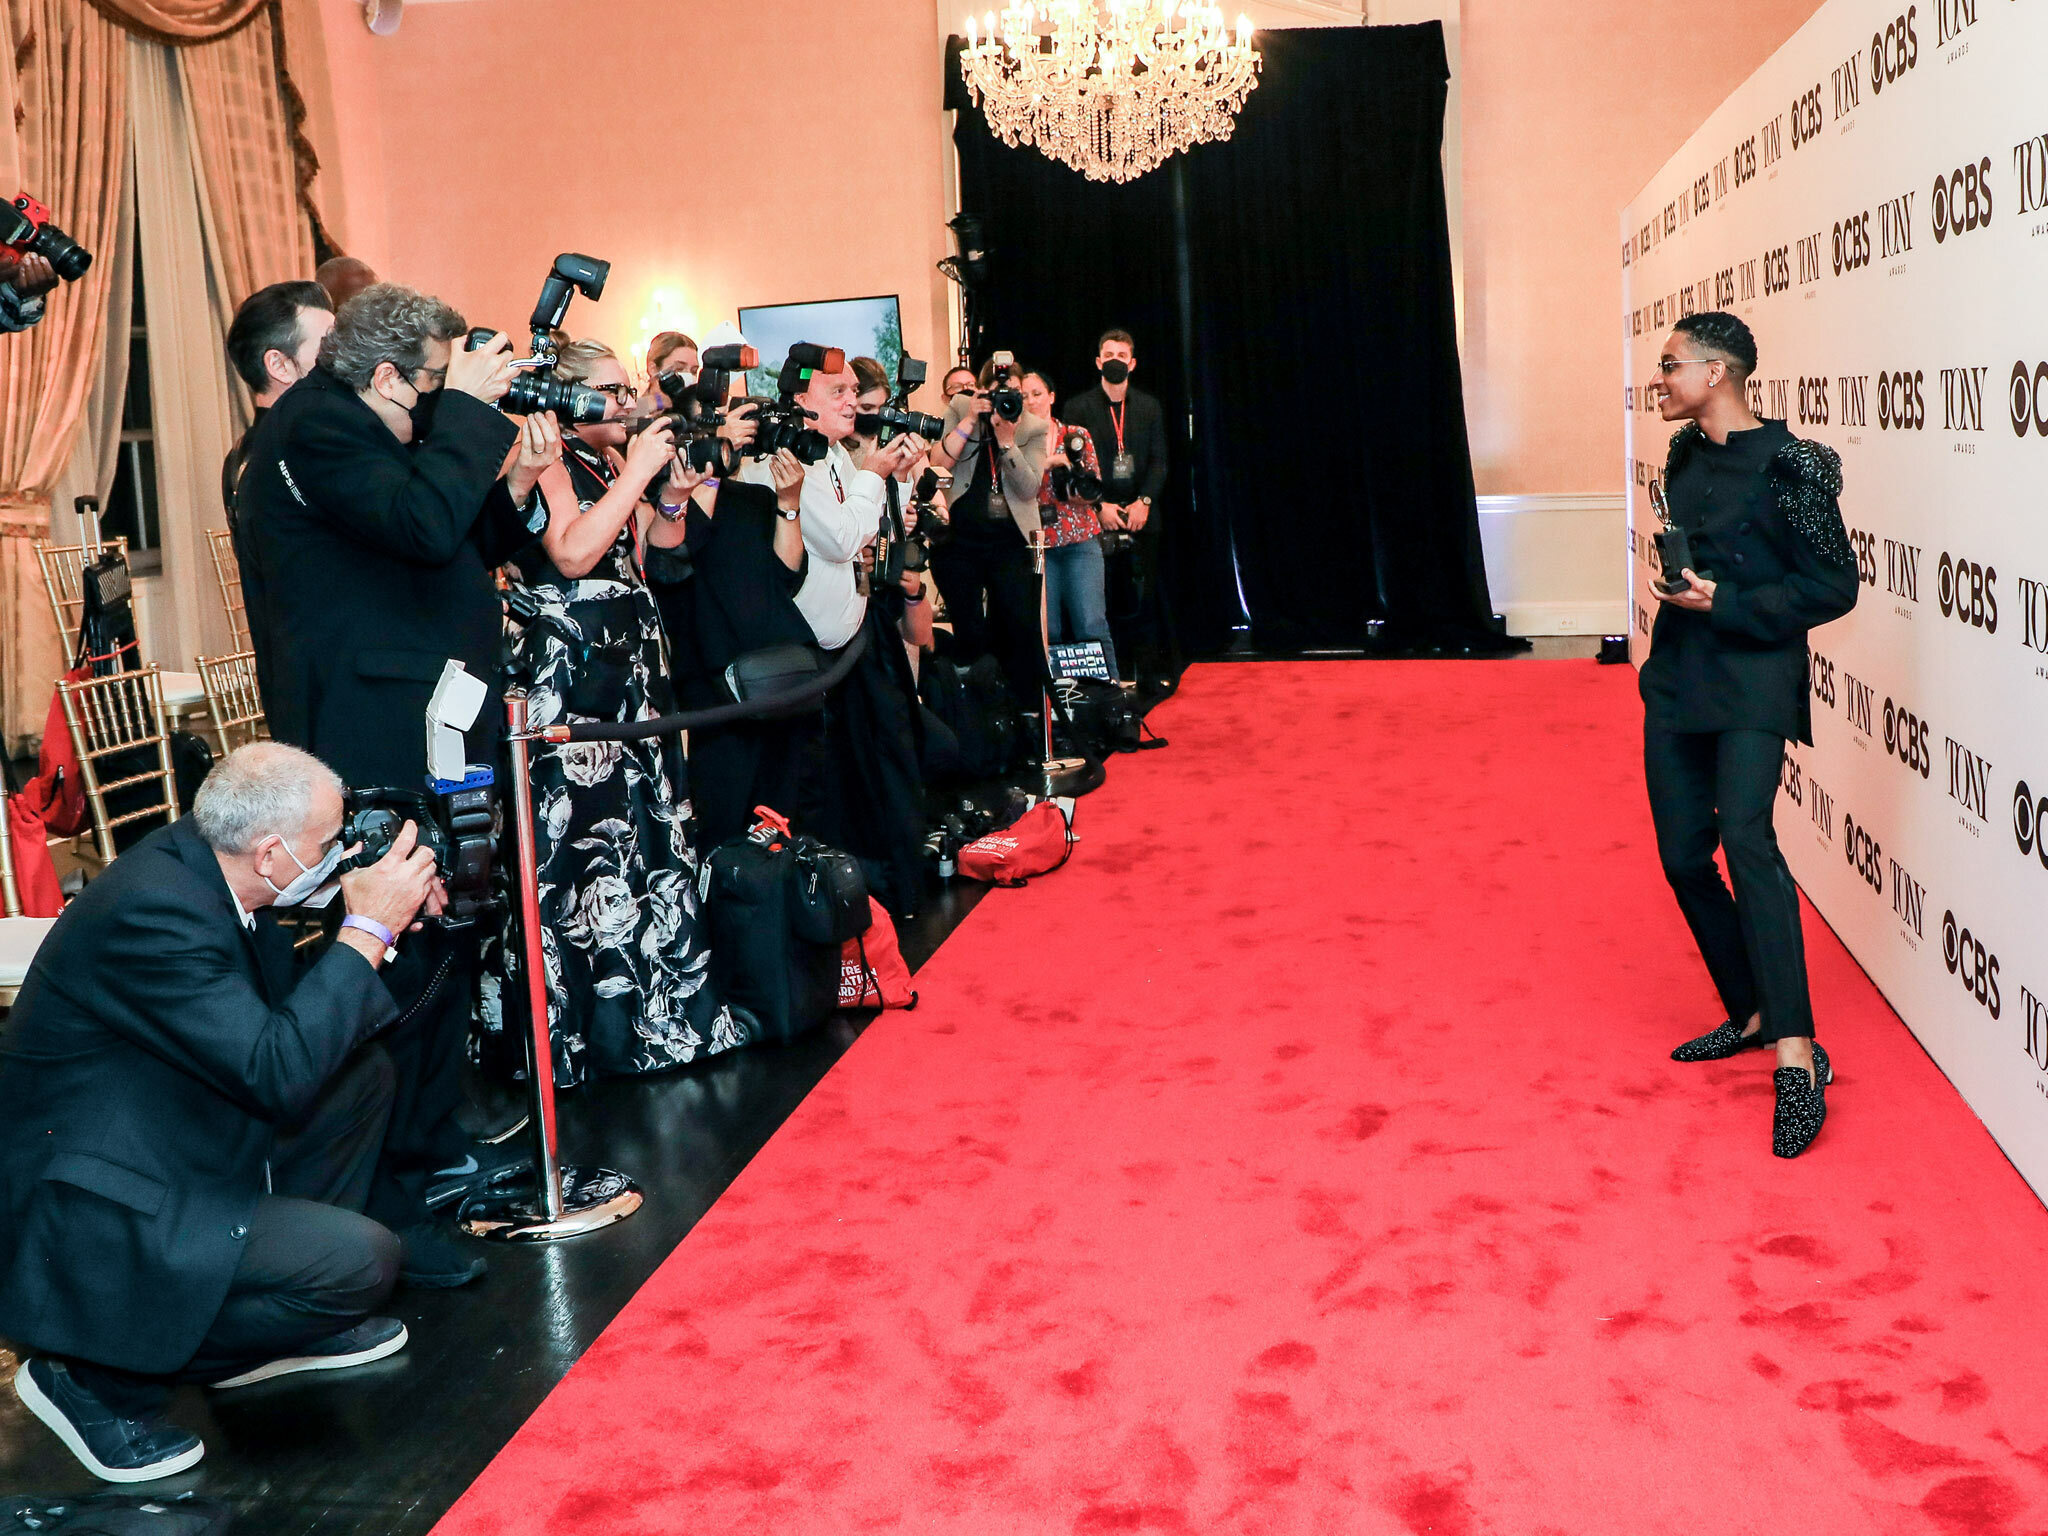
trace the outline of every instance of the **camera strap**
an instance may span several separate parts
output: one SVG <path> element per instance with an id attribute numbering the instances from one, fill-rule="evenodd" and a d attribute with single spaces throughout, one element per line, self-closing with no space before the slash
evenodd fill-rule
<path id="1" fill-rule="evenodd" d="M 1125 436 L 1125 421 L 1127 401 L 1111 401 L 1109 405 L 1109 412 L 1115 434 L 1117 458 L 1126 457 Z"/>

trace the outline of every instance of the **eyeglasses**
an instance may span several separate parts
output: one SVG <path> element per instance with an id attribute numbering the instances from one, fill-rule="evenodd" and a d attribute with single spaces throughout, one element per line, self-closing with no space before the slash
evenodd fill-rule
<path id="1" fill-rule="evenodd" d="M 622 404 L 637 398 L 637 390 L 628 383 L 614 383 L 590 386 L 595 391 L 606 394 Z"/>
<path id="2" fill-rule="evenodd" d="M 1697 358 L 1680 358 L 1678 359 L 1660 359 L 1658 366 L 1660 373 L 1668 375 L 1685 366 L 1698 363 L 1715 363 L 1721 359 Z"/>

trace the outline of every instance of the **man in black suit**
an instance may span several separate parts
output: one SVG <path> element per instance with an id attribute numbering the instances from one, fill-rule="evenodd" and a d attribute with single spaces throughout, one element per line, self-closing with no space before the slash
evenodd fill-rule
<path id="1" fill-rule="evenodd" d="M 1798 891 L 1775 837 L 1773 818 L 1787 740 L 1811 741 L 1807 631 L 1851 612 L 1861 587 L 1839 509 L 1840 459 L 1827 445 L 1795 439 L 1783 421 L 1758 419 L 1749 408 L 1745 386 L 1758 361 L 1754 336 L 1739 317 L 1715 310 L 1683 317 L 1666 341 L 1654 387 L 1663 420 L 1686 423 L 1670 442 L 1663 486 L 1674 530 L 1683 530 L 1691 563 L 1651 583 L 1660 608 L 1638 684 L 1645 704 L 1645 779 L 1661 862 L 1729 1016 L 1720 1026 L 1675 1048 L 1672 1059 L 1697 1063 L 1766 1048 L 1775 1054 L 1773 1152 L 1797 1157 L 1812 1144 L 1826 1116 L 1825 1091 L 1833 1071 L 1817 1042 L 1805 963 Z M 1725 854 L 1733 895 L 1714 860 L 1717 843 Z"/>
<path id="2" fill-rule="evenodd" d="M 244 588 L 264 703 L 273 737 L 314 752 L 355 788 L 420 788 L 427 775 L 425 709 L 447 659 L 458 659 L 490 692 L 468 744 L 468 761 L 494 764 L 504 709 L 498 695 L 501 610 L 492 570 L 532 535 L 515 508 L 529 496 L 542 465 L 524 450 L 501 480 L 519 430 L 490 404 L 504 396 L 514 376 L 508 342 L 500 335 L 475 351 L 464 349 L 465 319 L 444 302 L 397 285 L 379 283 L 343 304 L 314 371 L 285 394 L 255 431 L 240 488 L 238 530 Z M 404 1019 L 386 1043 L 399 1075 L 390 1132 L 369 1211 L 406 1238 L 408 1282 L 457 1286 L 482 1273 L 484 1263 L 427 1226 L 429 1186 L 478 1167 L 477 1152 L 454 1122 L 478 959 L 475 936 L 432 932 L 403 950 L 388 982 Z"/>
<path id="3" fill-rule="evenodd" d="M 258 742 L 229 755 L 201 785 L 190 816 L 156 832 L 118 859 L 65 910 L 32 963 L 0 1043 L 0 1216 L 10 1237 L 0 1268 L 0 1330 L 28 1356 L 13 1378 L 17 1395 L 99 1478 L 126 1483 L 169 1475 L 199 1461 L 204 1446 L 162 1416 L 173 1381 L 233 1386 L 299 1371 L 341 1368 L 388 1356 L 407 1342 L 402 1323 L 370 1315 L 395 1284 L 400 1244 L 361 1212 L 392 1100 L 392 1065 L 372 1039 L 398 1013 L 379 972 L 420 911 L 440 901 L 433 857 L 407 830 L 378 864 L 340 877 L 347 916 L 336 943 L 295 982 L 292 945 L 265 908 L 301 900 L 327 878 L 340 852 L 342 784 L 322 763 L 291 747 Z"/>
<path id="4" fill-rule="evenodd" d="M 333 307 L 323 287 L 312 281 L 286 281 L 261 288 L 239 307 L 227 335 L 228 361 L 249 390 L 254 410 L 251 425 L 224 458 L 221 476 L 222 503 L 231 530 L 235 524 L 237 491 L 256 429 L 284 392 L 313 371 L 323 340 L 334 324 Z"/>
<path id="5" fill-rule="evenodd" d="M 1136 364 L 1133 338 L 1127 331 L 1112 328 L 1099 338 L 1096 364 L 1101 383 L 1066 403 L 1066 421 L 1086 428 L 1096 447 L 1104 483 L 1104 499 L 1097 511 L 1103 529 L 1113 639 L 1121 667 L 1137 678 L 1140 646 L 1154 666 L 1161 665 L 1160 653 L 1170 647 L 1157 584 L 1158 527 L 1154 505 L 1164 489 L 1169 469 L 1168 441 L 1158 400 L 1129 383 Z"/>

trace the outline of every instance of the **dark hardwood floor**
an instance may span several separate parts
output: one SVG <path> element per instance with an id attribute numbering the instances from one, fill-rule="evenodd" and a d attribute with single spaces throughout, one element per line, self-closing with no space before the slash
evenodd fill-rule
<path id="1" fill-rule="evenodd" d="M 659 1078 L 606 1082 L 560 1098 L 561 1151 L 566 1161 L 599 1163 L 631 1174 L 647 1197 L 639 1213 L 615 1227 L 562 1243 L 487 1248 L 492 1271 L 475 1286 L 455 1292 L 399 1291 L 391 1309 L 412 1332 L 408 1349 L 388 1361 L 331 1376 L 299 1376 L 232 1392 L 180 1391 L 172 1405 L 174 1419 L 204 1436 L 207 1458 L 189 1474 L 148 1486 L 153 1491 L 195 1490 L 235 1506 L 242 1536 L 411 1536 L 428 1531 L 868 1024 L 866 1016 L 847 1015 L 794 1044 L 736 1052 Z M 94 1482 L 9 1390 L 0 1390 L 0 1494 L 83 1492 Z M 920 967 L 975 905 L 986 888 L 956 880 L 903 935 L 906 961 Z M 0 1381 L 11 1381 L 16 1358 L 0 1349 Z"/>

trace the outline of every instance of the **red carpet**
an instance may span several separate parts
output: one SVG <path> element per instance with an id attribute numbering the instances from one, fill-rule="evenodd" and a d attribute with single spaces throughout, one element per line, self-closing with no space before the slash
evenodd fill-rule
<path id="1" fill-rule="evenodd" d="M 1823 1139 L 1794 1164 L 1769 1156 L 1769 1063 L 1679 1068 L 1665 1051 L 1719 1013 L 1657 868 L 1641 786 L 1632 673 L 1583 662 L 1212 665 L 1154 717 L 1172 750 L 1114 762 L 1108 787 L 1084 802 L 1073 863 L 1025 892 L 995 891 L 918 979 L 925 1006 L 872 1027 L 446 1518 L 440 1533 L 1440 1533 L 1445 1536 L 1820 1532 L 2022 1536 L 2048 1527 L 2048 1215 L 1822 924 L 1808 918 L 1816 1007 L 1840 1073 Z"/>

